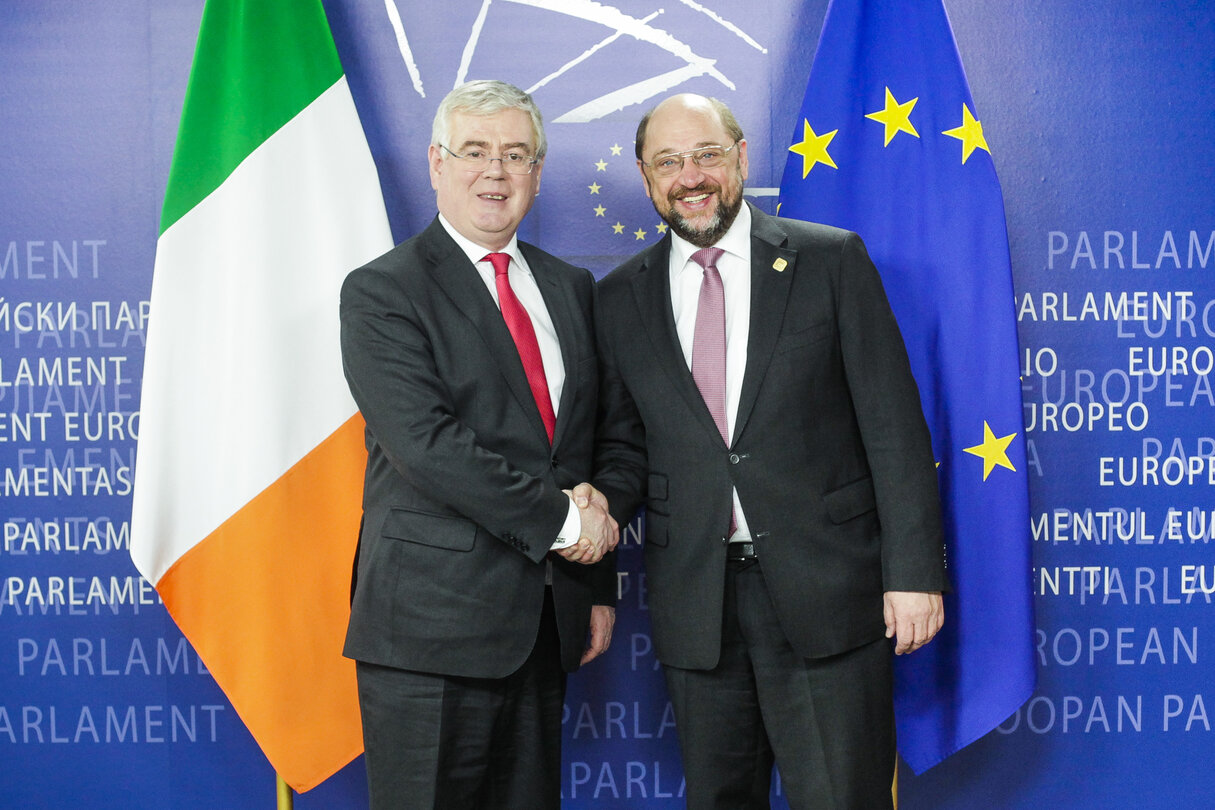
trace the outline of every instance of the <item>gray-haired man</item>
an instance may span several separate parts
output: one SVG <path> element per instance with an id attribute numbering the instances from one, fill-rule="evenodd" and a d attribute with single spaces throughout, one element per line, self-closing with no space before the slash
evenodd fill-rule
<path id="1" fill-rule="evenodd" d="M 566 674 L 607 649 L 614 620 L 614 571 L 601 557 L 615 545 L 617 532 L 601 498 L 576 506 L 569 490 L 591 476 L 598 379 L 591 308 L 592 276 L 516 239 L 515 232 L 538 192 L 546 146 L 539 112 L 528 95 L 503 82 L 474 82 L 451 91 L 436 114 L 428 161 L 439 215 L 424 231 L 350 275 L 341 293 L 342 349 L 348 383 L 367 423 L 368 460 L 360 550 L 345 654 L 357 661 L 371 804 L 377 808 L 558 808 L 560 801 L 560 724 Z"/>

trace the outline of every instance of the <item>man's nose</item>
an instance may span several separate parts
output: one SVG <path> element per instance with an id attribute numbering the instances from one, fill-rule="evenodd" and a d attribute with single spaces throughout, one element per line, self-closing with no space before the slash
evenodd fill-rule
<path id="1" fill-rule="evenodd" d="M 504 166 L 504 158 L 490 158 L 488 163 L 481 173 L 485 176 L 495 178 L 505 177 L 506 173 Z"/>
<path id="2" fill-rule="evenodd" d="M 684 157 L 681 168 L 676 177 L 680 184 L 688 188 L 692 188 L 700 184 L 706 176 L 704 172 L 690 155 Z"/>

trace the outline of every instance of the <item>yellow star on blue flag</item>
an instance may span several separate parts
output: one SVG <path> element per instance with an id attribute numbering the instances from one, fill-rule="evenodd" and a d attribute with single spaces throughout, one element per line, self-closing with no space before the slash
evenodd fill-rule
<path id="1" fill-rule="evenodd" d="M 983 133 L 981 121 L 976 120 L 965 102 L 962 106 L 962 117 L 963 121 L 961 125 L 942 132 L 944 135 L 956 138 L 962 142 L 962 155 L 961 160 L 964 165 L 976 148 L 990 152 Z"/>
<path id="2" fill-rule="evenodd" d="M 802 156 L 802 178 L 806 177 L 817 163 L 822 163 L 833 168 L 838 168 L 826 149 L 839 130 L 834 130 L 820 136 L 815 133 L 808 120 L 804 120 L 802 140 L 789 147 L 789 151 Z"/>
<path id="3" fill-rule="evenodd" d="M 900 131 L 918 138 L 919 134 L 910 121 L 910 115 L 919 99 L 915 97 L 904 103 L 898 103 L 888 86 L 885 90 L 885 104 L 882 110 L 867 114 L 866 118 L 874 120 L 884 125 L 884 146 L 888 146 L 893 139 Z"/>
<path id="4" fill-rule="evenodd" d="M 1009 459 L 1007 453 L 1007 448 L 1017 434 L 1015 433 L 1002 437 L 996 437 L 989 424 L 985 420 L 983 424 L 984 434 L 983 441 L 980 445 L 964 448 L 964 452 L 977 456 L 983 460 L 983 478 L 985 482 L 997 465 L 1015 471 L 1015 467 Z"/>

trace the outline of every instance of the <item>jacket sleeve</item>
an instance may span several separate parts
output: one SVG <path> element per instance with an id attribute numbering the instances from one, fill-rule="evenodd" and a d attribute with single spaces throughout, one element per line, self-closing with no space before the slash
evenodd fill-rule
<path id="1" fill-rule="evenodd" d="M 842 243 L 836 302 L 844 367 L 873 481 L 881 529 L 883 582 L 887 591 L 940 591 L 946 589 L 943 537 L 936 469 L 930 437 L 904 343 L 877 272 L 859 236 L 850 233 Z"/>

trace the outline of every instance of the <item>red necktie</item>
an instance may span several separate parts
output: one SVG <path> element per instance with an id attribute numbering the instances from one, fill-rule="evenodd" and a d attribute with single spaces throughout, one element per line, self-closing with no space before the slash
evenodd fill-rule
<path id="1" fill-rule="evenodd" d="M 693 335 L 692 368 L 693 378 L 727 447 L 730 445 L 726 414 L 726 332 L 724 290 L 716 262 L 724 252 L 721 248 L 700 248 L 690 258 L 704 268 Z M 736 528 L 736 520 L 732 509 L 729 533 L 733 534 Z"/>
<path id="2" fill-rule="evenodd" d="M 502 315 L 515 343 L 550 443 L 554 436 L 555 418 L 541 354 L 533 325 L 525 309 L 514 294 L 508 279 L 510 256 L 504 253 L 491 253 L 485 257 L 494 267 L 496 288 Z"/>

